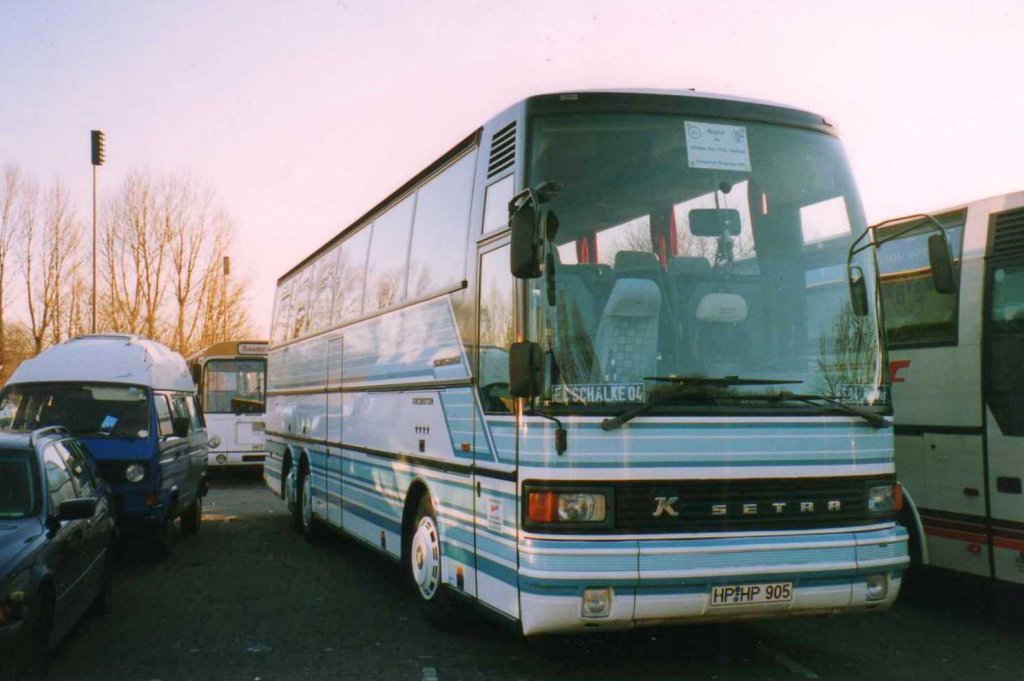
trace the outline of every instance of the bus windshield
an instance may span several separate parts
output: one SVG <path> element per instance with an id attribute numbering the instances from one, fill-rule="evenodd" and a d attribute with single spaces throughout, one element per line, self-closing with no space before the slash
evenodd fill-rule
<path id="1" fill-rule="evenodd" d="M 0 397 L 0 428 L 23 431 L 58 425 L 68 428 L 74 435 L 84 437 L 106 437 L 137 439 L 148 437 L 150 426 L 149 392 L 146 387 L 114 384 L 42 383 L 8 386 Z"/>
<path id="2" fill-rule="evenodd" d="M 219 359 L 206 362 L 203 381 L 203 408 L 206 413 L 253 413 L 260 414 L 264 412 L 266 381 L 266 361 L 262 359 Z"/>
<path id="3" fill-rule="evenodd" d="M 864 271 L 871 306 L 866 317 L 853 314 L 845 266 L 849 244 L 866 228 L 860 204 L 839 140 L 821 132 L 769 124 L 667 115 L 627 114 L 585 114 L 539 117 L 532 121 L 528 182 L 533 188 L 548 182 L 554 196 L 540 207 L 558 218 L 547 220 L 546 267 L 542 277 L 528 282 L 526 335 L 540 343 L 548 359 L 546 402 L 555 405 L 596 405 L 644 403 L 678 378 L 732 379 L 744 394 L 790 391 L 830 397 L 848 404 L 880 405 L 889 403 L 875 308 L 874 255 L 866 250 L 853 260 Z"/>

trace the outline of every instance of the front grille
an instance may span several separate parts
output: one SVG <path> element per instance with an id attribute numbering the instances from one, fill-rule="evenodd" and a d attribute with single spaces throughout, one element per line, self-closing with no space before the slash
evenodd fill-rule
<path id="1" fill-rule="evenodd" d="M 265 455 L 243 455 L 242 459 L 243 463 L 248 463 L 263 462 L 265 459 Z"/>
<path id="2" fill-rule="evenodd" d="M 128 464 L 122 461 L 97 461 L 96 463 L 99 469 L 101 476 L 110 484 L 119 484 L 127 482 L 123 474 Z"/>
<path id="3" fill-rule="evenodd" d="M 994 224 L 991 253 L 989 259 L 995 264 L 1000 264 L 1005 261 L 1012 262 L 1017 261 L 1024 252 L 1024 209 L 1016 209 L 994 215 L 993 220 Z"/>
<path id="4" fill-rule="evenodd" d="M 615 531 L 640 533 L 719 531 L 782 530 L 849 526 L 891 520 L 893 516 L 867 512 L 867 493 L 873 485 L 891 484 L 892 480 L 858 477 L 841 478 L 682 481 L 653 481 L 620 483 L 615 486 Z"/>

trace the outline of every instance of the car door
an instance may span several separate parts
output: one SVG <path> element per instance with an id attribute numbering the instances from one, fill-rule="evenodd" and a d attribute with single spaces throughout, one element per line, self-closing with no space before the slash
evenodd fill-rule
<path id="1" fill-rule="evenodd" d="M 105 494 L 99 489 L 87 459 L 87 454 L 81 444 L 73 440 L 64 440 L 53 445 L 63 458 L 72 478 L 78 497 L 96 499 L 96 509 L 92 517 L 82 521 L 84 536 L 82 547 L 83 572 L 82 584 L 84 607 L 91 603 L 101 587 L 103 571 L 109 558 L 107 554 L 111 531 L 111 512 Z"/>
<path id="2" fill-rule="evenodd" d="M 52 573 L 55 590 L 53 633 L 55 640 L 59 640 L 75 621 L 84 608 L 85 598 L 81 588 L 83 575 L 86 570 L 85 531 L 85 520 L 58 521 L 56 517 L 61 503 L 76 498 L 77 494 L 70 472 L 56 445 L 52 443 L 45 446 L 42 453 L 47 486 L 48 506 L 48 529 L 51 548 L 49 569 Z"/>

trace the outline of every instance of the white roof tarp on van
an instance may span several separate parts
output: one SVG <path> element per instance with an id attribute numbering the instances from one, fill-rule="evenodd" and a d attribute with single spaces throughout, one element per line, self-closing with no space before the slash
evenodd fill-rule
<path id="1" fill-rule="evenodd" d="M 157 342 L 128 335 L 99 334 L 78 337 L 47 349 L 34 358 L 21 362 L 6 385 L 48 382 L 91 382 L 118 383 L 145 386 L 155 389 L 194 392 L 195 386 L 182 356 Z"/>

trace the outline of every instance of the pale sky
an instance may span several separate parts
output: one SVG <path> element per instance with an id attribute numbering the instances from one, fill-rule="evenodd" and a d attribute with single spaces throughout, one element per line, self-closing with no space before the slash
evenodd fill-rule
<path id="1" fill-rule="evenodd" d="M 824 114 L 839 125 L 871 222 L 1024 188 L 1024 4 L 1018 0 L 979 2 L 965 0 L 812 2 L 774 0 L 609 2 L 603 0 L 495 2 L 418 1 L 46 2 L 0 0 L 0 164 L 14 163 L 40 182 L 63 178 L 82 221 L 91 221 L 90 129 L 105 130 L 108 162 L 99 172 L 100 200 L 114 191 L 131 169 L 194 172 L 214 187 L 237 228 L 232 273 L 248 272 L 253 283 L 250 310 L 259 334 L 268 334 L 275 279 L 494 114 L 523 97 L 544 92 L 618 88 L 694 89 L 790 104 Z"/>

